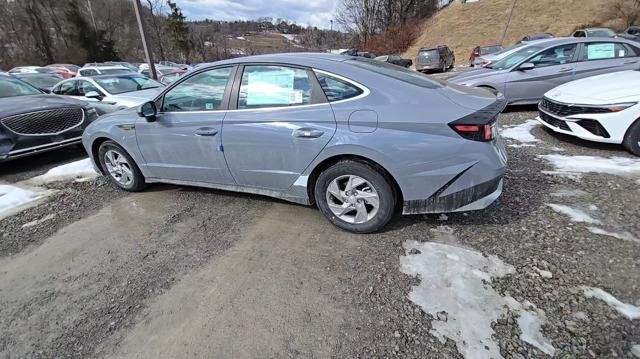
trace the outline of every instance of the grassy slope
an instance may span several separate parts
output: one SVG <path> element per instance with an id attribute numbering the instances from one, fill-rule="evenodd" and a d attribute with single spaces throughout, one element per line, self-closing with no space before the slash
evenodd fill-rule
<path id="1" fill-rule="evenodd" d="M 457 64 L 466 64 L 472 48 L 477 45 L 499 43 L 503 33 L 513 2 L 512 0 L 480 0 L 479 2 L 466 4 L 456 1 L 425 22 L 422 26 L 421 34 L 411 47 L 402 55 L 407 58 L 414 58 L 420 47 L 441 44 L 446 44 L 455 51 Z M 511 23 L 504 42 L 505 46 L 513 44 L 527 34 L 542 32 L 551 32 L 558 36 L 565 36 L 571 33 L 576 27 L 587 24 L 600 24 L 611 26 L 615 24 L 605 22 L 602 14 L 611 0 L 519 0 L 516 5 Z"/>

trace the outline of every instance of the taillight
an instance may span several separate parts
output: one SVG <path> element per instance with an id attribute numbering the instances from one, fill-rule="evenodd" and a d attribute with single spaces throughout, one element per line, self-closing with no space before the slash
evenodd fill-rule
<path id="1" fill-rule="evenodd" d="M 466 139 L 476 141 L 486 142 L 490 141 L 494 139 L 494 133 L 493 128 L 494 122 L 489 124 L 479 125 L 458 125 L 456 124 L 450 125 L 454 131 L 455 131 L 461 136 Z"/>

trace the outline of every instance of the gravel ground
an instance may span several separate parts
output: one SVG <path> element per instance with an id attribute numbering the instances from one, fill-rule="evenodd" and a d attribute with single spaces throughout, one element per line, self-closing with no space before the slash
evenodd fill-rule
<path id="1" fill-rule="evenodd" d="M 407 240 L 442 242 L 497 256 L 516 271 L 490 283 L 499 294 L 530 301 L 546 313 L 547 321 L 541 332 L 554 343 L 557 358 L 631 358 L 630 347 L 640 342 L 640 326 L 598 300 L 585 298 L 580 286 L 600 287 L 624 302 L 640 306 L 640 244 L 588 232 L 588 224 L 573 222 L 545 204 L 554 203 L 580 208 L 598 207 L 593 213 L 607 228 L 640 236 L 640 184 L 629 178 L 604 174 L 586 174 L 571 178 L 541 173 L 554 167 L 536 155 L 552 154 L 631 157 L 618 146 L 595 145 L 556 135 L 537 126 L 531 133 L 541 141 L 534 147 L 508 147 L 509 165 L 503 196 L 488 210 L 463 214 L 450 214 L 446 220 L 437 216 L 397 217 L 383 233 L 361 236 L 343 233 L 322 219 L 317 211 L 262 197 L 169 186 L 153 186 L 146 192 L 133 195 L 116 190 L 102 178 L 84 183 L 62 183 L 51 186 L 61 191 L 44 204 L 0 221 L 0 357 L 121 357 L 128 353 L 152 353 L 156 342 L 144 339 L 159 335 L 158 348 L 171 349 L 156 356 L 208 356 L 216 352 L 239 357 L 353 357 L 462 358 L 452 340 L 442 343 L 429 333 L 435 318 L 409 300 L 408 294 L 421 280 L 399 272 L 399 257 L 406 255 L 403 245 Z M 545 354 L 521 340 L 516 313 L 510 312 L 493 324 L 496 341 L 504 358 L 546 358 Z M 39 162 L 2 173 L 0 180 L 13 182 L 42 173 L 52 165 Z M 516 125 L 536 116 L 529 108 L 515 108 L 500 116 L 500 126 Z M 55 217 L 28 229 L 21 225 L 54 213 Z M 581 190 L 580 196 L 557 197 L 554 192 Z M 540 275 L 539 269 L 552 273 L 551 279 Z M 225 288 L 220 293 L 208 288 Z M 443 236 L 442 226 L 450 228 Z"/>

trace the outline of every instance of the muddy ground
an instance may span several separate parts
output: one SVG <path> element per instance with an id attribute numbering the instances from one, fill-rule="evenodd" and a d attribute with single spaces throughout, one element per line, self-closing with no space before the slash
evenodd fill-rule
<path id="1" fill-rule="evenodd" d="M 541 173 L 554 167 L 535 155 L 552 154 L 632 157 L 617 146 L 595 145 L 559 136 L 537 127 L 532 132 L 541 142 L 531 147 L 508 147 L 510 162 L 503 196 L 488 210 L 447 216 L 396 217 L 384 232 L 370 235 L 354 235 L 338 230 L 322 217 L 317 210 L 264 197 L 193 188 L 158 185 L 135 195 L 116 190 L 103 177 L 84 183 L 59 183 L 52 186 L 60 191 L 43 204 L 0 221 L 0 357 L 17 358 L 115 357 L 166 358 L 193 357 L 281 358 L 378 357 L 462 358 L 452 340 L 442 343 L 429 333 L 436 319 L 409 300 L 408 293 L 421 280 L 401 273 L 398 266 L 407 240 L 436 241 L 495 255 L 515 268 L 515 272 L 491 283 L 496 292 L 533 303 L 546 312 L 547 322 L 542 329 L 560 358 L 632 358 L 631 346 L 640 342 L 639 320 L 629 320 L 603 302 L 585 297 L 577 288 L 588 286 L 603 288 L 625 303 L 640 305 L 640 243 L 591 233 L 586 226 L 552 210 L 546 203 L 560 203 L 580 207 L 597 206 L 600 221 L 614 230 L 640 236 L 640 184 L 633 178 L 600 173 L 586 174 L 573 178 Z M 37 157 L 27 163 L 2 164 L 0 181 L 11 183 L 40 174 L 53 166 L 83 157 L 81 151 L 70 150 Z M 543 358 L 547 356 L 521 339 L 512 314 L 494 323 L 496 338 L 504 358 Z M 500 126 L 518 125 L 536 114 L 525 109 L 515 109 L 500 116 Z M 33 227 L 22 228 L 27 223 L 55 213 L 54 217 Z M 558 197 L 556 193 L 581 191 L 580 196 Z M 551 278 L 534 274 L 539 269 L 553 273 Z M 586 316 L 575 320 L 578 311 Z"/>

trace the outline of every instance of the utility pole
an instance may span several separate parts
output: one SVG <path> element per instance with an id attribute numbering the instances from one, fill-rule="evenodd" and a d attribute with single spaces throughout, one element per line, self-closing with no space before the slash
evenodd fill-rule
<path id="1" fill-rule="evenodd" d="M 505 28 L 500 44 L 502 46 L 504 41 L 511 21 L 515 6 L 516 6 L 517 0 L 514 0 L 509 16 L 508 21 Z"/>
<path id="2" fill-rule="evenodd" d="M 147 36 L 144 21 L 142 20 L 141 5 L 140 0 L 133 0 L 136 16 L 139 27 L 141 37 L 144 51 L 151 75 L 154 80 L 157 80 L 157 75 L 155 66 L 152 54 L 148 47 L 147 40 Z"/>

